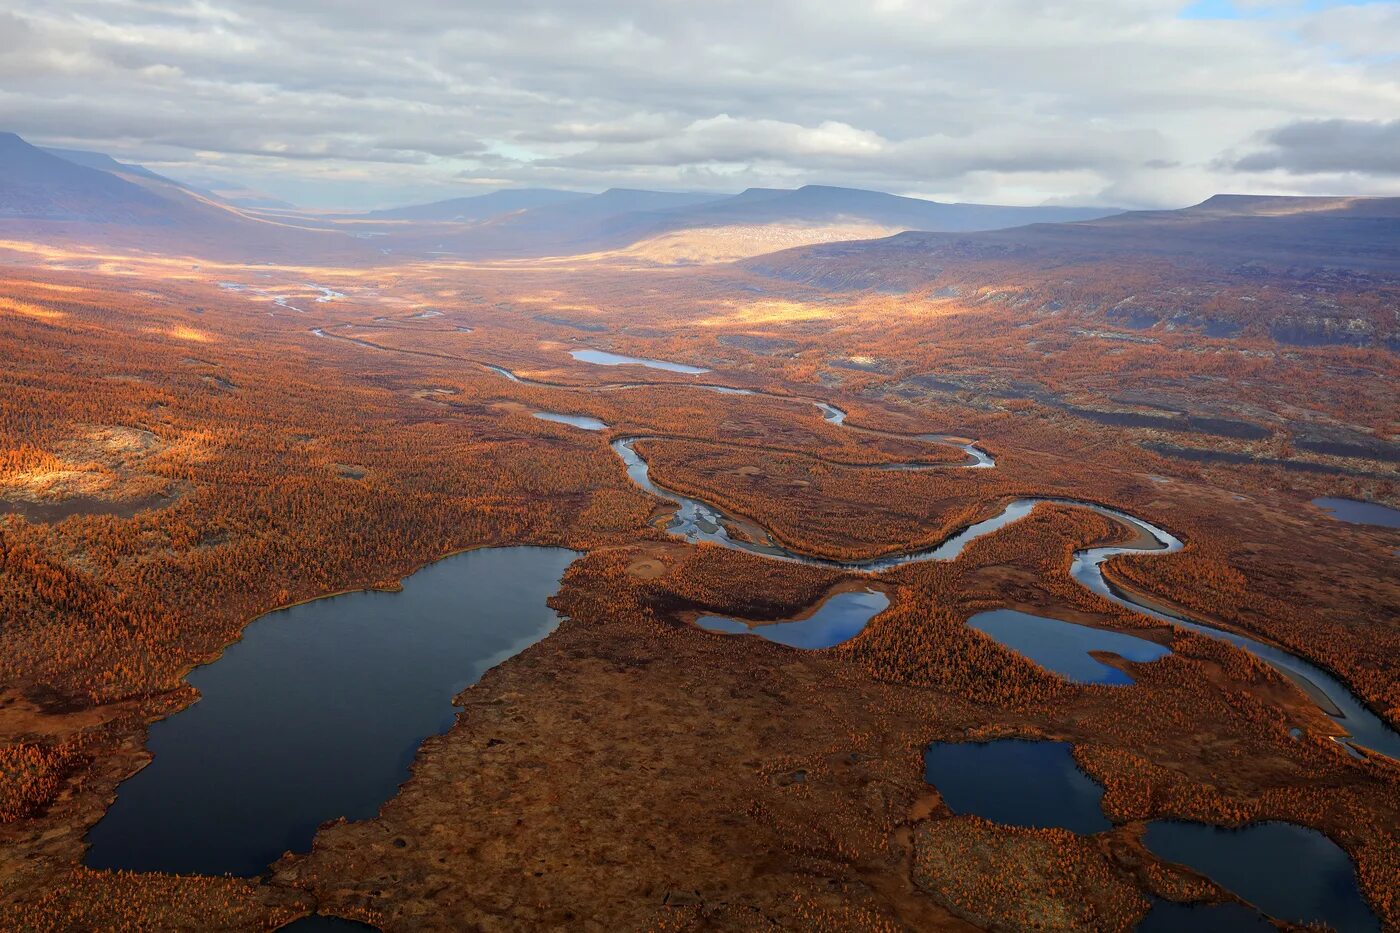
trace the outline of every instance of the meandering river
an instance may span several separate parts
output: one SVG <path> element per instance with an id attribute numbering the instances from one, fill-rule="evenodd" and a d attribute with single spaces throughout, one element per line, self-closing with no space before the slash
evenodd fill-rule
<path id="1" fill-rule="evenodd" d="M 294 613 L 326 611 L 321 626 L 343 614 L 328 608 L 346 596 L 295 607 L 254 623 L 222 661 L 189 677 L 206 695 L 199 705 L 151 728 L 156 763 L 121 788 L 117 803 L 92 833 L 91 865 L 176 871 L 255 873 L 286 848 L 304 848 L 322 818 L 368 816 L 394 788 L 424 735 L 443 729 L 452 716 L 443 701 L 466 683 L 433 676 L 435 699 L 419 704 L 432 713 L 403 735 L 399 760 L 385 773 L 380 762 L 355 801 L 327 801 L 322 791 L 362 765 L 358 756 L 395 743 L 383 736 L 311 763 L 313 774 L 304 782 L 288 777 L 308 760 L 300 730 L 324 728 L 314 716 L 297 725 L 297 741 L 287 742 L 279 715 L 289 706 L 315 702 L 309 697 L 266 696 L 261 678 L 239 670 L 240 650 L 268 669 L 267 677 L 289 683 L 309 673 L 313 693 L 337 697 L 355 676 L 339 670 L 323 682 L 311 663 L 296 663 Z M 919 561 L 956 559 L 970 543 L 1027 516 L 1038 504 L 1053 503 L 1091 510 L 1137 533 L 1135 543 L 1082 549 L 1072 555 L 1071 574 L 1078 583 L 1109 600 L 1163 622 L 1223 640 L 1252 653 L 1293 679 L 1350 735 L 1348 742 L 1400 759 L 1400 736 L 1361 703 L 1338 678 L 1286 650 L 1210 624 L 1116 587 L 1104 576 L 1103 565 L 1120 554 L 1177 552 L 1185 545 L 1171 533 L 1129 513 L 1095 502 L 1055 497 L 1024 497 L 1007 500 L 995 514 L 929 546 L 845 562 L 792 551 L 759 524 L 654 482 L 637 444 L 664 436 L 611 436 L 610 445 L 637 486 L 675 506 L 665 525 L 672 535 L 774 558 L 871 575 Z M 1161 856 L 1202 870 L 1273 914 L 1300 921 L 1322 919 L 1361 929 L 1374 928 L 1374 917 L 1361 901 L 1346 854 L 1315 830 L 1274 823 L 1227 831 L 1192 824 L 1157 822 L 1148 825 L 1145 843 Z M 1075 769 L 1068 746 L 1045 742 L 1002 741 L 978 745 L 933 745 L 926 754 L 927 776 L 955 812 L 974 812 L 1009 824 L 1062 826 L 1087 834 L 1110 828 L 1098 803 L 1103 790 Z M 1088 650 L 1107 650 L 1136 661 L 1150 661 L 1167 651 L 1149 642 L 1003 610 L 974 617 L 969 623 L 1074 680 L 1103 683 L 1130 683 L 1130 678 L 1087 655 Z M 712 615 L 697 620 L 702 627 L 725 632 L 750 632 L 800 648 L 820 648 L 854 637 L 888 602 L 883 593 L 870 589 L 837 593 L 800 620 L 759 625 Z M 547 634 L 554 622 L 544 604 L 573 552 L 514 548 L 543 554 L 511 617 L 523 611 L 530 621 L 498 647 L 484 631 L 472 636 L 482 642 L 448 663 L 451 670 L 479 672 Z M 570 391 L 610 391 L 650 385 L 676 385 L 733 395 L 758 395 L 816 406 L 828 423 L 878 436 L 886 432 L 850 425 L 845 411 L 823 400 L 713 384 L 637 382 L 590 387 L 530 381 L 499 365 L 480 365 L 511 381 Z M 966 459 L 958 464 L 907 463 L 871 466 L 876 469 L 991 469 L 996 459 L 969 439 L 926 433 L 913 439 L 962 449 Z M 642 365 L 695 376 L 706 369 L 595 351 L 575 351 L 574 358 L 603 365 Z M 599 418 L 538 411 L 535 416 L 596 432 L 610 429 Z M 208 786 L 209 760 L 233 747 L 232 780 Z M 486 568 L 486 576 L 464 588 L 490 600 L 509 570 Z M 245 780 L 274 799 L 279 812 L 268 818 L 240 793 Z M 1188 907 L 1161 904 L 1144 927 L 1187 919 Z M 322 634 L 305 659 L 334 656 L 346 633 L 333 631 L 330 642 Z M 447 615 L 429 613 L 437 630 L 454 620 L 462 588 L 451 587 L 438 594 L 452 601 Z M 420 590 L 419 577 L 451 566 L 451 557 L 408 579 L 404 595 Z M 275 739 L 265 752 L 239 745 L 263 730 Z M 388 645 L 413 640 L 410 626 L 388 626 Z M 360 648 L 377 637 L 371 624 L 350 636 Z M 442 651 L 441 631 L 425 641 L 428 656 Z M 226 691 L 212 675 L 217 669 L 239 684 Z M 315 770 L 333 761 L 334 779 Z M 335 721 L 359 720 L 332 709 Z M 1210 908 L 1228 918 L 1234 907 Z"/>
<path id="2" fill-rule="evenodd" d="M 1284 649 L 1163 607 L 1114 587 L 1104 576 L 1103 565 L 1117 555 L 1150 552 L 1169 554 L 1183 549 L 1184 543 L 1169 532 L 1135 516 L 1098 503 L 1061 497 L 1023 497 L 1006 502 L 997 514 L 963 529 L 934 546 L 851 561 L 832 560 L 799 553 L 781 545 L 768 530 L 748 519 L 728 514 L 715 504 L 663 487 L 651 480 L 648 464 L 634 447 L 639 441 L 667 439 L 663 436 L 629 435 L 612 438 L 609 444 L 636 485 L 676 506 L 666 530 L 691 542 L 707 542 L 776 559 L 796 561 L 829 568 L 874 573 L 921 561 L 956 559 L 970 542 L 1025 517 L 1040 503 L 1057 503 L 1091 510 L 1133 530 L 1144 543 L 1083 549 L 1074 553 L 1071 570 L 1074 579 L 1105 598 L 1149 617 L 1221 640 L 1251 652 L 1295 682 L 1349 734 L 1347 747 L 1362 746 L 1400 760 L 1400 735 L 1361 702 L 1341 680 L 1320 667 Z M 994 468 L 995 458 L 971 441 L 942 434 L 899 435 L 847 424 L 847 412 L 823 400 L 709 383 L 663 383 L 629 382 L 586 386 L 525 379 L 503 366 L 481 363 L 482 367 L 512 381 L 528 385 L 572 391 L 614 391 L 647 386 L 685 387 L 736 395 L 753 395 L 816 405 L 828 422 L 864 433 L 959 447 L 967 456 L 961 464 L 883 464 L 876 469 Z M 573 351 L 574 358 L 607 366 L 630 364 L 653 365 L 688 375 L 709 372 L 704 368 L 593 351 Z M 727 527 L 742 529 L 742 536 L 730 536 Z"/>

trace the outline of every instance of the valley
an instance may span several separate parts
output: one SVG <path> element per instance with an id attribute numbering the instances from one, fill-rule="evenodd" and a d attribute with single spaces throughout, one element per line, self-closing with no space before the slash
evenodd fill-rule
<path id="1" fill-rule="evenodd" d="M 779 195 L 669 205 L 594 235 L 581 198 L 536 194 L 499 226 L 551 234 L 477 255 L 413 253 L 415 239 L 484 238 L 470 204 L 352 222 L 398 226 L 370 239 L 335 233 L 352 220 L 284 216 L 256 262 L 240 233 L 209 255 L 150 229 L 86 245 L 33 230 L 73 219 L 25 220 L 0 249 L 0 929 L 275 929 L 315 912 L 388 930 L 475 929 L 1145 929 L 1176 911 L 1213 911 L 1291 930 L 1314 921 L 1367 930 L 1400 925 L 1400 670 L 1396 384 L 1400 241 L 1354 233 L 1400 225 L 1394 199 L 1217 200 L 1167 216 L 1073 217 L 988 233 L 974 226 L 684 263 L 638 256 L 631 231 L 675 233 L 679 210 L 772 227 Z M 1030 819 L 966 802 L 1019 772 L 1073 785 Z M 1299 861 L 1337 880 L 1330 896 L 1273 898 L 1269 887 Z M 1197 834 L 1219 830 L 1255 873 L 1199 857 Z M 941 777 L 934 760 L 949 749 L 985 763 Z"/>

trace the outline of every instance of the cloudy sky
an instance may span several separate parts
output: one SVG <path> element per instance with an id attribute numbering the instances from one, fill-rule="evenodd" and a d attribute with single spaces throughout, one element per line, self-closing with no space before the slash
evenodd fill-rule
<path id="1" fill-rule="evenodd" d="M 1220 191 L 1400 194 L 1400 2 L 1221 0 L 791 0 L 652 0 L 188 0 L 0 0 L 0 126 L 40 144 L 102 150 L 187 181 L 256 189 L 309 206 L 377 207 L 524 186 L 598 190 L 615 186 L 714 191 L 823 182 L 950 200 L 1178 207 Z"/>

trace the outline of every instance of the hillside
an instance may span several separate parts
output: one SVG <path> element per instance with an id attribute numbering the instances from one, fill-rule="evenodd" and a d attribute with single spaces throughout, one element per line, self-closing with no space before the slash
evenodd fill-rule
<path id="1" fill-rule="evenodd" d="M 50 147 L 38 147 L 44 152 L 58 157 L 74 164 L 118 175 L 130 175 L 183 188 L 194 190 L 189 186 L 159 174 L 141 165 L 121 162 L 109 155 L 101 152 Z"/>
<path id="2" fill-rule="evenodd" d="M 61 246 L 133 249 L 245 261 L 293 256 L 303 261 L 364 259 L 377 255 L 368 244 L 343 230 L 315 230 L 292 218 L 265 218 L 251 215 L 227 203 L 138 166 L 123 164 L 104 154 L 79 150 L 46 150 L 32 145 L 13 133 L 0 133 L 0 237 Z"/>
<path id="3" fill-rule="evenodd" d="M 157 196 L 130 181 L 107 172 L 76 163 L 30 145 L 15 134 L 0 132 L 0 217 L 17 217 L 48 220 L 80 220 L 106 223 L 167 224 L 173 221 L 169 205 Z"/>
<path id="4" fill-rule="evenodd" d="M 1281 342 L 1400 346 L 1400 332 L 1391 310 L 1400 294 L 1400 199 L 1260 197 L 1221 195 L 1184 210 L 1133 212 L 1094 220 L 967 234 L 905 233 L 883 239 L 809 246 L 748 260 L 741 268 L 762 277 L 824 290 L 924 293 L 953 300 L 1000 301 L 1023 305 L 1037 313 L 1083 313 L 1136 329 L 1196 327 L 1228 333 L 1255 326 Z"/>

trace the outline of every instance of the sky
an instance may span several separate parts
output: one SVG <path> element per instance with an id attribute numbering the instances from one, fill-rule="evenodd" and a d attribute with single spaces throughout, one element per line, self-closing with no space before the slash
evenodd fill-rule
<path id="1" fill-rule="evenodd" d="M 1400 195 L 1400 1 L 1250 0 L 806 0 L 538 2 L 534 0 L 0 0 L 0 126 L 37 144 L 99 150 L 183 180 L 218 188 L 244 187 L 310 207 L 367 208 L 466 196 L 507 187 L 737 191 L 750 186 L 849 185 L 941 200 L 1163 207 L 1193 204 L 1216 192 Z"/>

